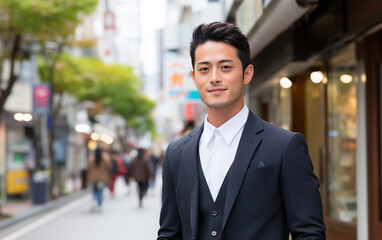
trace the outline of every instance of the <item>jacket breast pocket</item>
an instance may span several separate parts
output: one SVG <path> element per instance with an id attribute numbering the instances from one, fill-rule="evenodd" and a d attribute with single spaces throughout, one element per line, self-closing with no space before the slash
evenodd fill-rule
<path id="1" fill-rule="evenodd" d="M 247 171 L 246 175 L 247 177 L 254 176 L 269 174 L 273 173 L 275 168 L 274 164 L 269 166 L 257 168 L 248 168 Z"/>

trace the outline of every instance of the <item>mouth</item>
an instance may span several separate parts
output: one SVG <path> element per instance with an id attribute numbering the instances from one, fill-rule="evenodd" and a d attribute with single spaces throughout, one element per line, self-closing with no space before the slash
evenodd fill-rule
<path id="1" fill-rule="evenodd" d="M 216 95 L 221 93 L 225 91 L 227 89 L 225 88 L 210 88 L 212 89 L 208 89 L 208 92 Z"/>

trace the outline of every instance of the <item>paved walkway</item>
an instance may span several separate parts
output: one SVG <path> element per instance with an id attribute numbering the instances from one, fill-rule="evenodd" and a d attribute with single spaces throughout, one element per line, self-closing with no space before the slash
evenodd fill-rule
<path id="1" fill-rule="evenodd" d="M 6 215 L 11 215 L 11 216 L 27 210 L 31 208 L 33 205 L 32 206 L 32 201 L 28 200 L 14 200 L 7 203 L 2 206 L 2 213 Z"/>
<path id="2" fill-rule="evenodd" d="M 100 212 L 90 212 L 91 198 L 90 191 L 79 193 L 74 197 L 42 213 L 36 214 L 28 219 L 2 229 L 0 228 L 0 239 L 13 240 L 45 240 L 90 239 L 94 240 L 103 239 L 115 239 L 150 240 L 155 239 L 159 225 L 159 214 L 161 202 L 160 197 L 160 181 L 157 182 L 156 188 L 149 191 L 143 203 L 143 208 L 138 208 L 138 198 L 135 183 L 130 186 L 130 194 L 127 193 L 127 189 L 122 178 L 118 178 L 116 185 L 116 194 L 113 198 L 106 189 L 105 194 L 105 200 L 103 208 Z M 47 206 L 37 206 L 41 208 Z"/>

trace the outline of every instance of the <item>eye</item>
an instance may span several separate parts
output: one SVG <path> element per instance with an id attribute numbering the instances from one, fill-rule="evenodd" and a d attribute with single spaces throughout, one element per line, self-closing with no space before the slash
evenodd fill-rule
<path id="1" fill-rule="evenodd" d="M 226 65 L 224 66 L 222 66 L 222 70 L 229 70 L 233 67 Z"/>
<path id="2" fill-rule="evenodd" d="M 201 67 L 200 69 L 199 67 L 199 72 L 207 72 L 209 69 L 206 67 Z"/>

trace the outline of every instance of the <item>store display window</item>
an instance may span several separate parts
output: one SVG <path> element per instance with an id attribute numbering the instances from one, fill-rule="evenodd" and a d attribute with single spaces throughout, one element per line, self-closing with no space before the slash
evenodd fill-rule
<path id="1" fill-rule="evenodd" d="M 251 110 L 252 110 L 263 119 L 272 123 L 287 130 L 291 130 L 292 124 L 292 94 L 290 88 L 286 89 L 277 84 L 267 89 L 262 91 L 262 94 L 252 99 L 249 99 L 249 106 L 252 106 Z"/>
<path id="2" fill-rule="evenodd" d="M 309 77 L 305 82 L 305 87 L 304 91 L 305 99 L 305 131 L 304 135 L 306 139 L 309 150 L 309 152 L 313 165 L 315 173 L 321 182 L 323 182 L 322 175 L 323 173 L 321 168 L 323 160 L 324 155 L 325 139 L 325 108 L 324 79 L 319 82 L 315 82 Z"/>
<path id="3" fill-rule="evenodd" d="M 354 46 L 348 46 L 334 56 L 330 61 L 330 69 L 328 73 L 328 97 L 327 101 L 328 113 L 328 178 L 329 184 L 328 188 L 329 198 L 329 216 L 334 219 L 349 223 L 357 223 L 357 204 L 356 181 L 356 150 L 357 128 L 357 90 L 355 64 L 355 53 Z"/>

